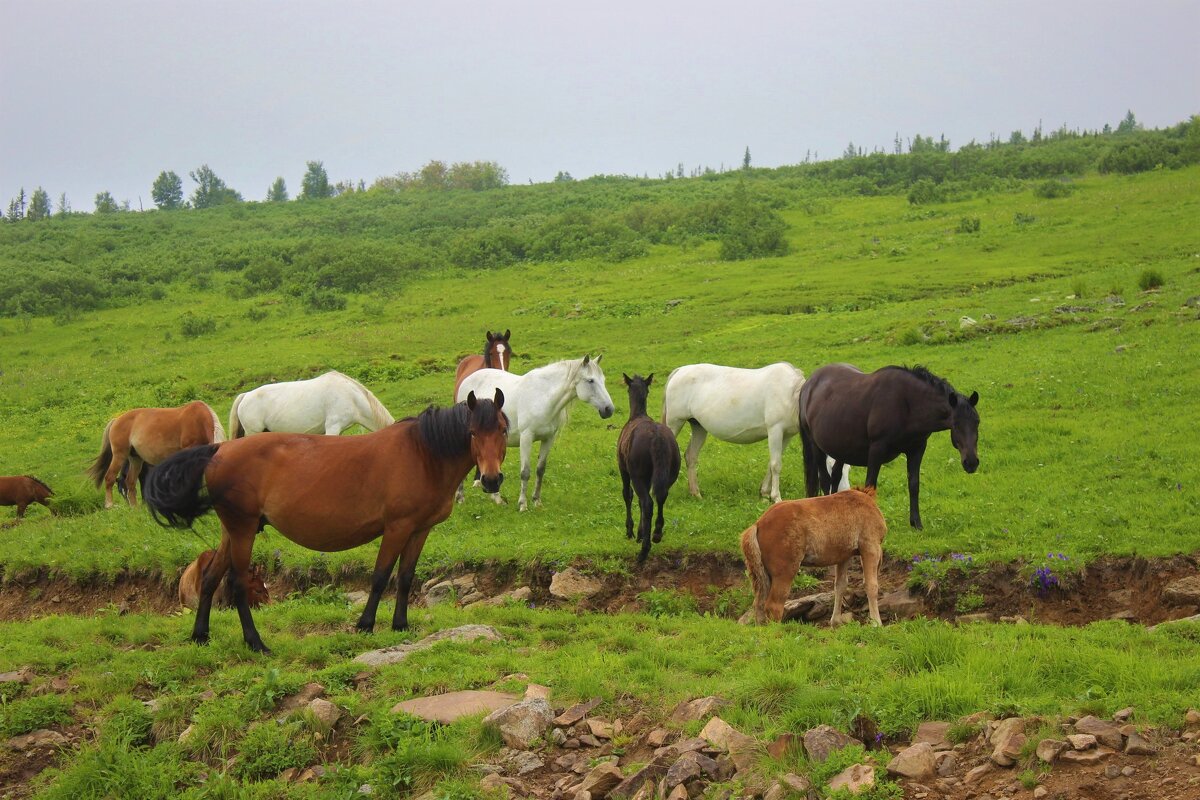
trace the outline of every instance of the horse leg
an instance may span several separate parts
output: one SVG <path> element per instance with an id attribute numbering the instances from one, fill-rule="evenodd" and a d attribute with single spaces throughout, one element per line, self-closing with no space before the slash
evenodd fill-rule
<path id="1" fill-rule="evenodd" d="M 252 651 L 266 654 L 271 652 L 263 642 L 257 630 L 252 617 L 248 601 L 249 569 L 256 527 L 248 527 L 231 537 L 232 542 L 230 551 L 231 563 L 229 575 L 234 606 L 236 607 L 242 627 L 244 641 Z"/>
<path id="2" fill-rule="evenodd" d="M 403 539 L 398 535 L 393 536 L 386 533 L 382 538 L 371 580 L 369 597 L 356 627 L 359 632 L 368 633 L 374 629 L 378 604 L 391 576 L 393 570 L 403 548 Z"/>
<path id="3" fill-rule="evenodd" d="M 651 545 L 651 527 L 654 507 L 648 483 L 639 481 L 639 485 L 636 488 L 639 500 L 640 518 L 638 530 L 638 540 L 641 544 L 641 549 L 637 560 L 639 564 L 645 561 L 649 553 Z"/>
<path id="4" fill-rule="evenodd" d="M 530 460 L 532 455 L 533 435 L 531 431 L 527 430 L 521 433 L 520 440 L 520 490 L 518 502 L 518 511 L 523 512 L 528 509 L 527 488 L 530 475 Z"/>
<path id="5" fill-rule="evenodd" d="M 626 530 L 627 538 L 633 538 L 633 525 L 631 509 L 632 499 L 633 495 L 630 476 L 625 464 L 622 459 L 619 462 L 619 470 L 622 483 L 622 494 L 626 510 Z"/>
<path id="6" fill-rule="evenodd" d="M 23 520 L 24 514 L 28 503 L 23 501 L 17 503 L 16 508 L 16 520 L 19 521 Z"/>
<path id="7" fill-rule="evenodd" d="M 848 576 L 850 561 L 849 557 L 839 564 L 835 565 L 835 575 L 834 598 L 833 610 L 831 618 L 831 626 L 839 624 L 839 616 L 841 615 L 842 601 L 848 581 Z"/>
<path id="8" fill-rule="evenodd" d="M 536 470 L 536 479 L 533 497 L 533 503 L 535 507 L 541 507 L 541 502 L 540 498 L 544 475 L 550 450 L 557 436 L 552 436 L 542 442 L 539 448 L 539 453 L 538 462 Z"/>
<path id="9" fill-rule="evenodd" d="M 831 485 L 836 485 L 835 492 L 843 491 L 850 488 L 847 466 L 844 461 L 834 460 L 831 472 Z"/>
<path id="10" fill-rule="evenodd" d="M 864 582 L 868 603 L 870 619 L 874 625 L 882 626 L 878 603 L 878 595 L 879 591 L 878 576 L 880 566 L 882 559 L 882 548 L 872 543 L 864 542 L 860 550 L 860 556 L 864 577 Z"/>
<path id="11" fill-rule="evenodd" d="M 408 630 L 408 622 L 407 613 L 409 593 L 414 580 L 416 564 L 430 530 L 426 529 L 412 533 L 405 544 L 398 577 L 397 598 L 392 625 L 392 629 L 396 631 Z"/>
<path id="12" fill-rule="evenodd" d="M 200 582 L 200 590 L 192 636 L 193 643 L 206 644 L 209 640 L 209 625 L 211 608 L 216 589 L 228 571 L 231 561 L 231 539 L 227 528 L 222 522 L 222 538 L 215 554 L 203 571 Z"/>
<path id="13" fill-rule="evenodd" d="M 104 507 L 108 509 L 114 507 L 113 488 L 129 456 L 128 447 L 120 449 L 113 443 L 112 450 L 112 459 L 104 476 L 105 492 L 105 500 Z"/>
<path id="14" fill-rule="evenodd" d="M 142 459 L 131 455 L 129 459 L 129 468 L 125 479 L 126 497 L 131 508 L 137 508 L 137 488 L 139 485 L 139 475 L 144 463 Z"/>
<path id="15" fill-rule="evenodd" d="M 691 429 L 691 437 L 685 455 L 687 469 L 689 492 L 695 497 L 701 497 L 697 479 L 698 456 L 707 436 L 707 431 L 697 421 L 690 421 Z"/>
<path id="16" fill-rule="evenodd" d="M 908 477 L 908 485 L 910 500 L 910 526 L 919 530 L 923 529 L 919 508 L 919 489 L 920 467 L 926 447 L 927 441 L 923 441 L 906 454 L 906 462 Z"/>
<path id="17" fill-rule="evenodd" d="M 782 502 L 779 486 L 782 462 L 782 455 L 791 437 L 785 435 L 781 427 L 775 426 L 768 431 L 769 461 L 767 472 L 760 490 L 760 496 L 768 498 L 774 503 Z"/>
<path id="18" fill-rule="evenodd" d="M 653 489 L 657 507 L 657 514 L 652 541 L 656 543 L 661 542 L 663 533 L 664 521 L 663 509 L 669 490 L 669 486 L 664 485 L 665 481 L 661 482 L 656 480 L 653 483 Z"/>

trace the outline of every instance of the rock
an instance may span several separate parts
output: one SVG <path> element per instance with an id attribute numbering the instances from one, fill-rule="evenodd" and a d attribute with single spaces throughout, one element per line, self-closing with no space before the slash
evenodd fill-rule
<path id="1" fill-rule="evenodd" d="M 511 706 L 492 712 L 483 721 L 484 725 L 498 729 L 506 745 L 515 749 L 528 749 L 534 740 L 542 736 L 549 727 L 554 716 L 551 708 L 545 699 L 536 698 L 519 702 Z"/>
<path id="2" fill-rule="evenodd" d="M 1136 772 L 1135 768 L 1131 766 L 1126 766 L 1121 769 L 1122 776 L 1127 777 L 1132 777 Z"/>
<path id="3" fill-rule="evenodd" d="M 1073 734 L 1066 737 L 1073 750 L 1082 751 L 1092 749 L 1097 746 L 1097 741 L 1096 737 L 1090 734 Z"/>
<path id="4" fill-rule="evenodd" d="M 567 727 L 575 724 L 584 719 L 585 715 L 602 703 L 602 698 L 597 697 L 588 701 L 576 704 L 562 713 L 553 720 L 553 724 L 562 727 Z"/>
<path id="5" fill-rule="evenodd" d="M 811 622 L 822 621 L 831 617 L 834 597 L 832 592 L 821 592 L 785 602 L 782 621 L 787 621 L 799 619 Z"/>
<path id="6" fill-rule="evenodd" d="M 1121 724 L 1127 723 L 1133 715 L 1136 710 L 1132 707 L 1127 707 L 1114 713 L 1113 718 L 1114 722 Z"/>
<path id="7" fill-rule="evenodd" d="M 480 787 L 486 791 L 491 792 L 499 792 L 505 785 L 501 777 L 498 773 L 489 773 L 480 780 Z"/>
<path id="8" fill-rule="evenodd" d="M 966 315 L 961 316 L 959 321 L 960 329 L 964 329 L 976 326 L 977 325 L 977 321 Z"/>
<path id="9" fill-rule="evenodd" d="M 708 696 L 689 701 L 685 701 L 678 704 L 673 711 L 670 718 L 670 722 L 678 724 L 705 719 L 713 715 L 722 707 L 728 704 L 724 699 L 714 696 Z"/>
<path id="10" fill-rule="evenodd" d="M 596 737 L 590 734 L 583 734 L 578 737 L 579 745 L 590 747 L 599 747 L 601 743 Z"/>
<path id="11" fill-rule="evenodd" d="M 779 781 L 774 781 L 763 795 L 763 800 L 783 800 L 787 795 L 787 791 Z"/>
<path id="12" fill-rule="evenodd" d="M 424 600 L 426 607 L 432 607 L 451 600 L 451 598 L 456 596 L 456 592 L 454 584 L 450 580 L 446 580 L 431 586 L 425 593 Z"/>
<path id="13" fill-rule="evenodd" d="M 346 592 L 346 601 L 352 606 L 365 606 L 369 599 L 369 592 L 361 590 Z"/>
<path id="14" fill-rule="evenodd" d="M 656 728 L 647 734 L 645 742 L 648 746 L 656 748 L 663 746 L 672 732 L 664 728 Z"/>
<path id="15" fill-rule="evenodd" d="M 544 766 L 544 761 L 535 753 L 528 751 L 517 751 L 507 758 L 505 762 L 509 770 L 519 776 L 528 774 Z"/>
<path id="16" fill-rule="evenodd" d="M 844 788 L 852 795 L 856 795 L 875 786 L 875 776 L 874 771 L 871 767 L 861 764 L 857 764 L 848 768 L 832 778 L 829 783 L 829 788 L 831 792 Z"/>
<path id="17" fill-rule="evenodd" d="M 1121 767 L 1115 764 L 1108 764 L 1104 770 L 1104 775 L 1107 779 L 1111 780 L 1121 776 Z"/>
<path id="18" fill-rule="evenodd" d="M 555 573 L 551 580 L 550 593 L 553 597 L 564 600 L 570 600 L 590 597 L 600 592 L 603 587 L 602 583 L 597 579 L 584 574 L 573 567 L 569 567 L 561 572 Z"/>
<path id="19" fill-rule="evenodd" d="M 1059 760 L 1063 762 L 1087 765 L 1092 765 L 1104 760 L 1113 755 L 1116 751 L 1107 747 L 1098 747 L 1087 751 L 1066 750 L 1060 755 Z"/>
<path id="20" fill-rule="evenodd" d="M 830 619 L 830 627 L 835 627 L 848 624 L 854 622 L 854 616 L 852 612 L 848 611 L 844 611 L 837 616 Z"/>
<path id="21" fill-rule="evenodd" d="M 31 669 L 24 668 L 20 670 L 0 673 L 0 684 L 5 683 L 14 683 L 27 684 L 31 682 L 35 675 Z"/>
<path id="22" fill-rule="evenodd" d="M 1094 735 L 1099 743 L 1118 750 L 1122 747 L 1122 736 L 1116 726 L 1109 722 L 1101 720 L 1094 716 L 1088 715 L 1077 721 L 1074 726 L 1077 733 L 1089 734 Z"/>
<path id="23" fill-rule="evenodd" d="M 939 721 L 922 722 L 918 728 L 912 744 L 924 742 L 930 744 L 935 751 L 949 750 L 953 746 L 946 738 L 952 723 Z"/>
<path id="24" fill-rule="evenodd" d="M 667 795 L 666 800 L 688 800 L 689 796 L 688 791 L 683 784 L 677 786 Z"/>
<path id="25" fill-rule="evenodd" d="M 313 699 L 308 705 L 308 708 L 319 721 L 326 730 L 332 729 L 336 724 L 342 715 L 340 709 L 333 703 L 321 698 Z"/>
<path id="26" fill-rule="evenodd" d="M 531 683 L 526 688 L 524 695 L 524 699 L 540 698 L 549 701 L 552 691 L 549 687 L 538 684 Z"/>
<path id="27" fill-rule="evenodd" d="M 597 718 L 588 718 L 586 724 L 590 733 L 598 739 L 611 739 L 615 733 L 613 724 L 605 720 Z"/>
<path id="28" fill-rule="evenodd" d="M 746 770 L 753 762 L 758 745 L 756 740 L 738 731 L 718 717 L 714 716 L 700 733 L 700 737 L 706 740 L 715 747 L 727 751 L 732 758 L 738 771 Z"/>
<path id="29" fill-rule="evenodd" d="M 1036 786 L 1033 791 L 1033 796 L 1036 800 L 1040 800 L 1046 797 L 1049 793 L 1047 789 L 1043 786 Z"/>
<path id="30" fill-rule="evenodd" d="M 1187 711 L 1185 715 L 1185 723 L 1188 725 L 1195 725 L 1200 724 L 1200 710 L 1192 708 Z"/>
<path id="31" fill-rule="evenodd" d="M 1044 763 L 1051 764 L 1071 745 L 1067 742 L 1053 739 L 1043 739 L 1037 744 L 1036 754 L 1037 758 Z"/>
<path id="32" fill-rule="evenodd" d="M 1129 755 L 1146 756 L 1154 755 L 1158 752 L 1158 748 L 1139 734 L 1134 731 L 1126 740 L 1124 752 Z"/>
<path id="33" fill-rule="evenodd" d="M 920 615 L 924 609 L 922 600 L 918 597 L 912 597 L 906 587 L 883 595 L 879 599 L 879 610 L 882 617 L 899 620 L 914 618 Z"/>
<path id="34" fill-rule="evenodd" d="M 978 781 L 984 776 L 993 770 L 993 766 L 991 762 L 986 762 L 981 765 L 971 769 L 964 775 L 963 780 L 964 784 L 970 785 Z"/>
<path id="35" fill-rule="evenodd" d="M 953 774 L 958 765 L 958 755 L 953 751 L 937 751 L 934 755 L 937 774 L 942 777 L 948 777 Z"/>
<path id="36" fill-rule="evenodd" d="M 625 779 L 610 792 L 610 797 L 617 798 L 632 798 L 639 794 L 648 787 L 653 787 L 658 781 L 666 776 L 668 769 L 668 764 L 666 758 L 656 758 L 639 770 Z"/>
<path id="37" fill-rule="evenodd" d="M 193 737 L 195 732 L 194 725 L 188 725 L 180 734 L 177 741 L 182 745 L 186 745 Z"/>
<path id="38" fill-rule="evenodd" d="M 39 729 L 30 733 L 10 738 L 6 743 L 9 748 L 16 751 L 23 752 L 44 748 L 57 748 L 65 746 L 69 743 L 67 737 L 56 731 L 45 729 Z"/>
<path id="39" fill-rule="evenodd" d="M 956 616 L 955 620 L 958 624 L 987 623 L 991 621 L 992 617 L 991 612 L 977 612 L 979 613 L 961 614 Z"/>
<path id="40" fill-rule="evenodd" d="M 886 767 L 888 774 L 919 781 L 933 778 L 936 772 L 936 765 L 933 748 L 928 742 L 920 742 L 904 749 L 893 757 Z"/>
<path id="41" fill-rule="evenodd" d="M 671 765 L 666 774 L 666 785 L 669 789 L 680 783 L 688 783 L 695 779 L 704 778 L 712 780 L 718 779 L 721 773 L 721 769 L 715 760 L 699 752 L 693 751 L 682 755 Z"/>
<path id="42" fill-rule="evenodd" d="M 468 690 L 410 699 L 397 704 L 390 710 L 394 713 L 403 712 L 430 721 L 449 724 L 463 717 L 481 713 L 490 713 L 513 705 L 521 699 L 515 694 L 491 691 Z"/>
<path id="43" fill-rule="evenodd" d="M 588 792 L 593 799 L 600 800 L 608 796 L 612 790 L 623 782 L 624 777 L 618 766 L 611 762 L 606 762 L 597 766 L 585 777 L 578 790 Z"/>
<path id="44" fill-rule="evenodd" d="M 1018 717 L 1011 717 L 1000 720 L 997 724 L 989 738 L 989 743 L 994 746 L 998 745 L 1015 733 L 1023 733 L 1025 728 L 1025 719 Z"/>
<path id="45" fill-rule="evenodd" d="M 291 767 L 286 769 L 285 769 L 277 776 L 277 780 L 284 783 L 290 783 L 295 781 L 295 779 L 299 773 L 299 769 L 295 767 Z"/>
<path id="46" fill-rule="evenodd" d="M 785 733 L 778 736 L 772 743 L 767 746 L 767 751 L 770 756 L 777 760 L 783 758 L 785 754 L 800 742 L 800 738 L 791 733 Z"/>
<path id="47" fill-rule="evenodd" d="M 457 627 L 436 632 L 415 643 L 399 644 L 360 654 L 353 660 L 356 662 L 376 666 L 401 662 L 412 653 L 426 649 L 442 641 L 472 641 L 480 639 L 488 641 L 498 641 L 503 638 L 496 629 L 490 626 L 477 624 Z"/>
<path id="48" fill-rule="evenodd" d="M 813 788 L 811 782 L 808 778 L 791 773 L 787 773 L 779 779 L 784 787 L 792 792 L 805 798 Z"/>
<path id="49" fill-rule="evenodd" d="M 1015 730 L 996 744 L 990 757 L 993 763 L 1006 767 L 1013 766 L 1017 762 L 1026 743 L 1025 733 Z"/>
<path id="50" fill-rule="evenodd" d="M 1162 599 L 1165 604 L 1172 605 L 1200 605 L 1200 575 L 1191 575 L 1176 580 L 1166 586 L 1162 592 Z"/>
<path id="51" fill-rule="evenodd" d="M 305 783 L 317 780 L 325 775 L 325 768 L 322 766 L 312 766 L 304 769 L 297 775 L 295 781 L 298 783 Z"/>
<path id="52" fill-rule="evenodd" d="M 803 736 L 804 749 L 809 759 L 816 762 L 825 762 L 831 753 L 851 745 L 861 745 L 861 742 L 828 725 L 821 725 L 806 732 Z"/>
<path id="53" fill-rule="evenodd" d="M 550 742 L 555 745 L 560 747 L 564 746 L 568 740 L 566 733 L 560 728 L 555 727 L 550 730 L 549 738 Z"/>

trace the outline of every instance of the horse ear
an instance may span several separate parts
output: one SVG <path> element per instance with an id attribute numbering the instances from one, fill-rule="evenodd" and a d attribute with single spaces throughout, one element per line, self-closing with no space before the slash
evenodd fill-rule
<path id="1" fill-rule="evenodd" d="M 977 405 L 979 399 L 979 395 L 977 391 L 973 391 L 972 395 L 968 399 L 969 403 L 973 407 Z"/>
<path id="2" fill-rule="evenodd" d="M 948 400 L 949 400 L 949 404 L 952 409 L 956 407 L 958 401 L 958 397 L 957 393 L 952 391 L 949 395 Z"/>
<path id="3" fill-rule="evenodd" d="M 490 330 L 486 332 L 486 337 L 488 342 L 490 343 L 494 342 L 495 338 L 492 332 Z"/>
<path id="4" fill-rule="evenodd" d="M 595 362 L 598 364 L 602 358 L 602 353 L 595 358 Z"/>
<path id="5" fill-rule="evenodd" d="M 645 382 L 647 386 L 651 385 L 654 375 L 655 374 L 651 373 L 645 378 Z"/>
<path id="6" fill-rule="evenodd" d="M 631 385 L 631 380 L 627 374 L 623 373 L 622 372 L 622 376 L 625 384 L 627 386 Z"/>
<path id="7" fill-rule="evenodd" d="M 470 391 L 467 398 L 466 402 L 468 409 L 473 411 L 476 407 L 477 403 L 477 399 L 474 391 Z"/>
<path id="8" fill-rule="evenodd" d="M 506 329 L 504 334 L 501 338 L 506 341 L 508 341 L 510 337 L 511 333 L 510 329 Z"/>
<path id="9" fill-rule="evenodd" d="M 501 389 L 497 386 L 493 401 L 496 409 L 498 410 L 502 408 L 505 400 L 505 396 Z"/>
<path id="10" fill-rule="evenodd" d="M 590 359 L 590 355 L 585 355 L 582 361 L 582 365 L 585 366 L 589 365 Z"/>

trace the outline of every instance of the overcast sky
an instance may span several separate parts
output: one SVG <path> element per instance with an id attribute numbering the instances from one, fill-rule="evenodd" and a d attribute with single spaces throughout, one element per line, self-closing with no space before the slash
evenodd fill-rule
<path id="1" fill-rule="evenodd" d="M 90 211 L 99 190 L 150 209 L 150 186 L 161 170 L 175 170 L 190 195 L 189 171 L 205 163 L 248 200 L 262 200 L 275 176 L 283 176 L 294 197 L 308 160 L 322 160 L 332 180 L 366 180 L 417 168 L 429 161 L 496 160 L 516 183 L 548 181 L 561 169 L 580 179 L 595 174 L 659 175 L 670 168 L 740 164 L 747 145 L 756 167 L 797 163 L 811 150 L 824 159 L 842 154 L 848 143 L 890 150 L 894 135 L 947 135 L 953 147 L 1036 127 L 1095 129 L 1118 122 L 1129 108 L 1146 127 L 1165 127 L 1200 112 L 1200 3 L 1195 0 L 942 2 L 689 2 L 540 0 L 335 2 L 0 0 L 0 201 L 43 186 L 55 201 L 63 191 L 76 211 Z"/>

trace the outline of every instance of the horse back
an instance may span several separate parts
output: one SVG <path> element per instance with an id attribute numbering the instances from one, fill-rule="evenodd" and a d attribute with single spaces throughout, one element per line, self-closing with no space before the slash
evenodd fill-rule
<path id="1" fill-rule="evenodd" d="M 841 563 L 859 552 L 864 545 L 870 549 L 878 548 L 886 533 L 886 524 L 872 494 L 853 489 L 831 495 L 781 502 L 767 510 L 758 521 L 758 540 L 766 560 L 768 550 L 780 552 L 780 558 L 799 559 L 797 563 L 809 566 L 827 566 Z"/>

